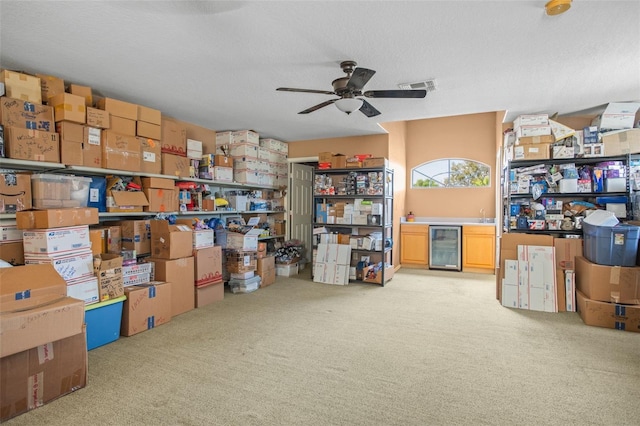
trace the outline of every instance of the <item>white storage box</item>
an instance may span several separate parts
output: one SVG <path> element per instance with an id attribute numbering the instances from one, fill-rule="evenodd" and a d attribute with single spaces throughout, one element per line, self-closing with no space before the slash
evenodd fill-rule
<path id="1" fill-rule="evenodd" d="M 559 182 L 559 192 L 562 193 L 577 193 L 578 191 L 578 180 L 577 178 L 575 179 L 561 179 Z"/>
<path id="2" fill-rule="evenodd" d="M 212 179 L 218 181 L 222 181 L 229 182 L 233 181 L 233 167 L 213 166 L 213 172 Z"/>
<path id="3" fill-rule="evenodd" d="M 51 264 L 61 277 L 66 281 L 94 275 L 93 260 L 93 255 L 90 249 L 77 252 L 59 255 L 46 256 L 38 255 L 31 255 L 27 254 L 25 257 L 25 264 Z"/>
<path id="4" fill-rule="evenodd" d="M 525 115 L 521 115 L 515 118 L 513 125 L 515 129 L 522 126 L 535 125 L 545 125 L 549 124 L 548 114 L 529 114 Z"/>
<path id="5" fill-rule="evenodd" d="M 298 274 L 299 272 L 298 266 L 299 268 L 298 262 L 294 262 L 296 263 L 288 264 L 276 264 L 276 274 L 277 276 L 281 276 L 290 277 Z"/>
<path id="6" fill-rule="evenodd" d="M 524 125 L 526 126 L 521 126 L 517 128 L 516 134 L 518 138 L 522 137 L 533 136 L 538 136 L 551 135 L 551 126 L 547 125 Z"/>
<path id="7" fill-rule="evenodd" d="M 68 253 L 73 251 L 86 250 L 91 250 L 91 245 L 88 228 L 87 224 L 83 226 L 39 229 L 27 230 L 23 232 L 23 243 L 25 255 L 30 254 L 47 254 Z"/>
<path id="8" fill-rule="evenodd" d="M 606 178 L 604 181 L 604 188 L 605 192 L 626 192 L 626 178 L 622 177 L 623 178 Z"/>
<path id="9" fill-rule="evenodd" d="M 229 282 L 229 286 L 233 294 L 234 293 L 247 293 L 258 290 L 261 282 L 261 276 L 256 276 L 245 280 L 231 279 Z"/>
<path id="10" fill-rule="evenodd" d="M 240 131 L 234 131 L 231 136 L 233 144 L 239 144 L 243 143 L 252 144 L 258 147 L 259 143 L 259 133 L 249 130 L 242 130 Z"/>
<path id="11" fill-rule="evenodd" d="M 215 246 L 214 245 L 214 229 L 205 229 L 201 230 L 193 230 L 193 249 L 201 249 Z"/>
<path id="12" fill-rule="evenodd" d="M 23 229 L 17 229 L 17 225 L 6 225 L 4 226 L 0 226 L 0 242 L 4 243 L 9 242 L 22 241 L 23 237 Z"/>
<path id="13" fill-rule="evenodd" d="M 226 155 L 233 157 L 241 157 L 258 158 L 258 146 L 244 143 L 246 144 L 233 144 L 228 146 L 227 150 Z M 222 150 L 218 146 L 218 154 L 225 154 Z"/>
<path id="14" fill-rule="evenodd" d="M 72 280 L 67 282 L 67 296 L 82 300 L 87 304 L 90 304 L 99 302 L 98 278 L 94 276 L 90 276 Z"/>

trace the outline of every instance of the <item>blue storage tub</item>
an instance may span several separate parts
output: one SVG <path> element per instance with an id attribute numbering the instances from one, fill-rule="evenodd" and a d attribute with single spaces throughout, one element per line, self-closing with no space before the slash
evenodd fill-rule
<path id="1" fill-rule="evenodd" d="M 624 224 L 618 224 L 614 226 L 596 226 L 583 221 L 584 257 L 596 264 L 612 266 L 635 266 L 638 247 L 638 241 L 640 234 L 640 226 Z"/>
<path id="2" fill-rule="evenodd" d="M 87 341 L 87 350 L 91 350 L 112 342 L 119 338 L 121 325 L 123 304 L 126 299 L 126 295 L 117 298 L 94 304 L 85 306 L 85 317 Z"/>

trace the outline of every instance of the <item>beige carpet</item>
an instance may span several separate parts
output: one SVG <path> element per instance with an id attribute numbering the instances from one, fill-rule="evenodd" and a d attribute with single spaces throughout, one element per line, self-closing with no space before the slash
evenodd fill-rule
<path id="1" fill-rule="evenodd" d="M 224 301 L 176 317 L 168 324 L 90 351 L 88 387 L 7 422 L 11 425 L 349 425 L 480 425 L 485 424 L 526 425 L 640 425 L 640 334 L 585 326 L 576 313 L 554 314 L 503 309 L 495 299 L 494 276 L 402 269 L 386 287 L 358 284 L 343 287 L 312 283 L 307 275 L 286 279 L 279 277 L 276 284 L 249 294 L 225 294 Z"/>

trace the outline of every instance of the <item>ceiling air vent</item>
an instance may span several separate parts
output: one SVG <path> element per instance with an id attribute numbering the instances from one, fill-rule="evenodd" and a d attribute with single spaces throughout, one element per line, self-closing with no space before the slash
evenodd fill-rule
<path id="1" fill-rule="evenodd" d="M 427 91 L 427 93 L 435 91 L 437 87 L 435 79 L 428 79 L 428 80 L 412 83 L 405 83 L 399 84 L 400 89 L 405 90 L 416 90 L 423 89 Z"/>

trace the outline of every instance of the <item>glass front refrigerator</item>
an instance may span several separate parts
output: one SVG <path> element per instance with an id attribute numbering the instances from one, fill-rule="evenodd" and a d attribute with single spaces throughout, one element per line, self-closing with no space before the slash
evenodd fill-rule
<path id="1" fill-rule="evenodd" d="M 429 269 L 436 269 L 461 271 L 461 226 L 429 225 Z"/>

